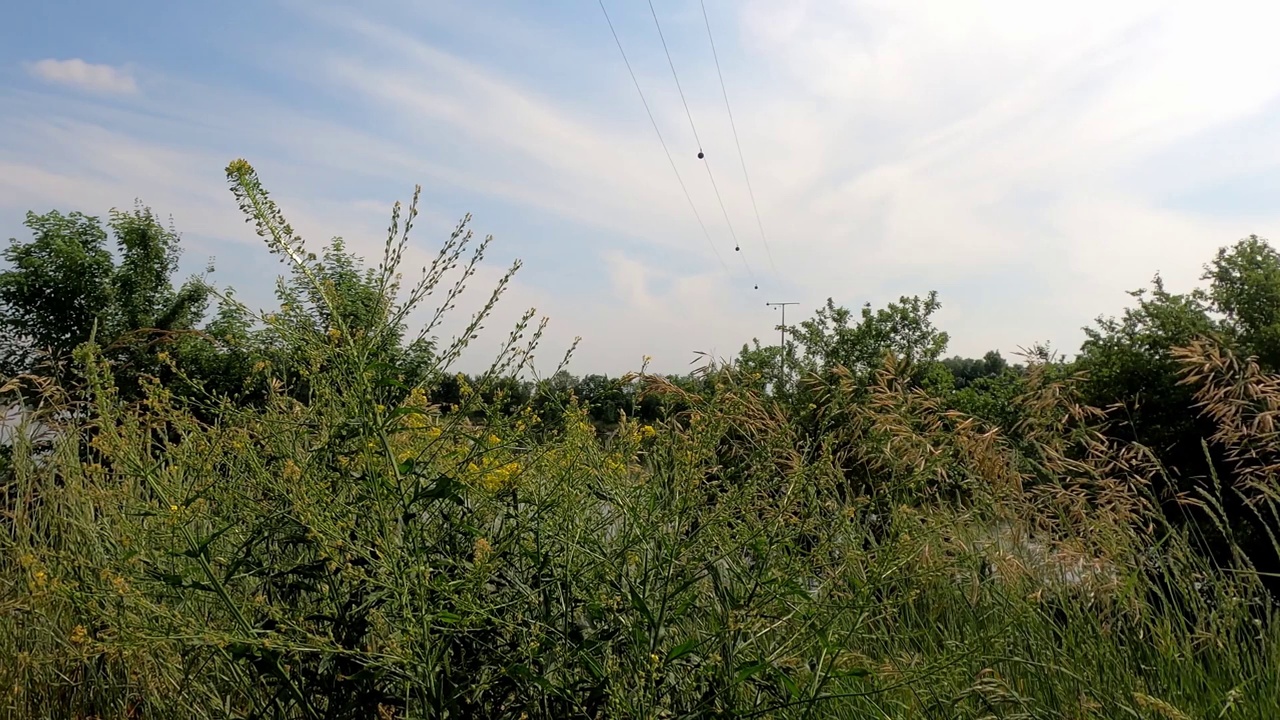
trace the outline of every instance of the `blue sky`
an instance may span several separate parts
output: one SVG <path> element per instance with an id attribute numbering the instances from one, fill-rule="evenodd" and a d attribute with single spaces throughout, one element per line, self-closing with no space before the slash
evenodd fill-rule
<path id="1" fill-rule="evenodd" d="M 24 211 L 55 208 L 101 214 L 139 198 L 173 220 L 184 235 L 188 272 L 216 257 L 215 279 L 255 305 L 266 306 L 280 268 L 243 221 L 222 176 L 233 157 L 249 158 L 297 228 L 317 247 L 336 234 L 372 260 L 380 251 L 391 204 L 423 185 L 423 210 L 411 264 L 422 264 L 461 215 L 471 212 L 476 233 L 495 235 L 492 254 L 457 319 L 471 311 L 512 258 L 526 263 L 468 364 L 475 367 L 527 306 L 552 319 L 540 365 L 548 370 L 576 334 L 584 338 L 573 369 L 621 373 L 651 354 L 656 369 L 682 371 L 700 350 L 728 356 L 752 337 L 773 338 L 777 317 L 765 301 L 799 301 L 801 318 L 830 298 L 851 307 L 939 289 L 953 352 L 974 355 L 1047 341 L 1070 352 L 1090 318 L 1122 309 L 1126 294 L 1160 270 L 1172 288 L 1190 288 L 1215 249 L 1250 233 L 1274 235 L 1280 179 L 1280 50 L 1269 36 L 1280 17 L 1274 2 L 1135 0 L 1105 2 L 705 0 L 770 252 L 757 231 L 697 0 L 654 0 L 701 139 L 753 278 L 745 272 L 704 171 L 645 0 L 605 0 L 624 46 L 726 270 L 709 246 L 681 193 L 595 1 L 374 0 L 363 3 L 275 0 L 256 3 L 82 2 L 47 0 L 12 7 L 0 27 L 0 234 L 21 237 Z"/>

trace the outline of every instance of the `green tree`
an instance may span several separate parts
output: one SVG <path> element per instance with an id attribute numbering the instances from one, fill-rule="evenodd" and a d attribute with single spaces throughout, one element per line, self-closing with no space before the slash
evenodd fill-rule
<path id="1" fill-rule="evenodd" d="M 955 389 L 947 398 L 949 407 L 982 420 L 1002 430 L 1006 436 L 1016 437 L 1016 430 L 1021 417 L 1017 411 L 1016 399 L 1026 391 L 1024 368 L 1019 367 L 1005 369 L 1000 374 L 980 376 Z"/>
<path id="2" fill-rule="evenodd" d="M 606 424 L 614 424 L 618 422 L 622 413 L 634 414 L 634 406 L 620 381 L 601 374 L 592 374 L 583 377 L 578 383 L 576 392 L 579 398 L 587 407 L 593 419 L 598 422 Z"/>
<path id="3" fill-rule="evenodd" d="M 41 215 L 29 211 L 24 224 L 34 235 L 28 243 L 12 238 L 3 255 L 10 268 L 0 273 L 0 328 L 3 332 L 3 370 L 10 375 L 30 369 L 38 354 L 45 353 L 56 359 L 66 358 L 75 347 L 89 338 L 95 326 L 101 324 L 111 303 L 113 262 L 105 246 L 107 234 L 98 219 L 76 212 L 66 215 L 54 211 Z"/>
<path id="4" fill-rule="evenodd" d="M 430 366 L 430 353 L 424 358 L 416 357 L 427 343 L 414 346 L 415 354 L 404 343 L 405 324 L 393 316 L 392 299 L 385 291 L 383 280 L 375 268 L 366 267 L 364 259 L 349 251 L 343 238 L 333 238 L 318 257 L 309 256 L 306 263 L 290 263 L 291 274 L 278 280 L 276 295 L 280 304 L 274 318 L 253 338 L 259 353 L 271 362 L 275 372 L 286 378 L 292 394 L 302 399 L 310 394 L 309 379 L 317 369 L 309 366 L 314 356 L 305 344 L 295 342 L 298 337 L 309 337 L 312 342 L 329 343 L 360 342 L 368 363 L 383 365 L 406 386 L 424 379 L 405 366 L 412 355 L 416 365 Z M 394 402 L 399 393 L 390 388 L 381 388 L 388 395 L 378 399 L 383 402 Z"/>
<path id="5" fill-rule="evenodd" d="M 1220 330 L 1203 293 L 1172 294 L 1166 290 L 1162 279 L 1157 274 L 1150 288 L 1130 292 L 1138 304 L 1125 310 L 1121 317 L 1098 318 L 1094 327 L 1085 328 L 1086 338 L 1074 365 L 1088 374 L 1084 397 L 1094 406 L 1111 410 L 1114 433 L 1126 440 L 1140 442 L 1152 448 L 1173 471 L 1202 477 L 1206 472 L 1199 440 L 1213 431 L 1193 408 L 1192 389 L 1179 383 L 1180 369 L 1170 350 L 1187 345 L 1195 338 L 1213 334 Z"/>
<path id="6" fill-rule="evenodd" d="M 954 356 L 941 361 L 954 378 L 954 386 L 957 390 L 961 390 L 984 378 L 994 378 L 1003 374 L 1008 367 L 1008 363 L 998 351 L 988 351 L 982 358 L 965 358 L 958 356 Z"/>
<path id="7" fill-rule="evenodd" d="M 831 298 L 811 319 L 802 322 L 791 332 L 800 353 L 799 363 L 807 372 L 822 373 L 839 365 L 863 377 L 881 368 L 887 353 L 918 369 L 922 375 L 942 356 L 950 337 L 933 325 L 932 316 L 942 306 L 933 290 L 925 297 L 905 296 L 881 309 L 873 311 L 870 304 L 864 305 L 857 319 L 849 309 L 836 306 Z"/>
<path id="8" fill-rule="evenodd" d="M 740 381 L 749 383 L 758 390 L 770 389 L 777 395 L 785 394 L 781 390 L 792 386 L 788 380 L 791 376 L 793 354 L 788 352 L 784 359 L 782 347 L 777 345 L 762 345 L 759 339 L 753 339 L 752 344 L 744 344 L 733 364 L 739 372 Z"/>
<path id="9" fill-rule="evenodd" d="M 540 419 L 545 428 L 558 428 L 563 420 L 565 411 L 576 399 L 576 390 L 579 380 L 566 370 L 560 369 L 549 377 L 537 381 L 532 392 L 530 407 Z"/>
<path id="10" fill-rule="evenodd" d="M 154 367 L 153 341 L 194 328 L 206 311 L 208 289 L 201 278 L 193 278 L 175 289 L 172 280 L 180 254 L 180 238 L 174 230 L 162 226 L 149 208 L 139 205 L 130 212 L 112 210 L 107 224 L 115 240 L 118 262 L 106 247 L 107 233 L 98 218 L 75 212 L 65 215 L 55 210 L 42 215 L 28 213 L 25 224 L 34 234 L 29 242 L 12 239 L 3 256 L 10 266 L 0 274 L 0 330 L 4 331 L 3 371 L 8 374 L 30 371 L 41 357 L 63 362 L 78 345 L 96 334 L 97 343 L 107 349 L 109 358 L 128 365 L 135 374 Z"/>
<path id="11" fill-rule="evenodd" d="M 1263 367 L 1271 371 L 1280 370 L 1280 254 L 1265 240 L 1255 235 L 1251 235 L 1228 248 L 1221 248 L 1206 269 L 1202 278 L 1211 282 L 1208 296 L 1213 308 L 1224 316 L 1224 329 L 1233 336 L 1241 350 L 1256 357 Z"/>
<path id="12" fill-rule="evenodd" d="M 120 260 L 111 276 L 112 296 L 111 319 L 116 325 L 108 331 L 117 337 L 138 330 L 192 329 L 203 317 L 207 307 L 208 289 L 204 283 L 192 279 L 176 289 L 170 279 L 177 271 L 181 253 L 180 237 L 174 229 L 162 227 L 149 208 L 139 205 L 131 212 L 111 211 L 109 224 L 116 239 Z"/>

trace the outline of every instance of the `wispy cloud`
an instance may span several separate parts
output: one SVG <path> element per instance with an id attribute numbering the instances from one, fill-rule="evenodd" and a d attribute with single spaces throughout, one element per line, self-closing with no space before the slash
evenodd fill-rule
<path id="1" fill-rule="evenodd" d="M 136 80 L 126 69 L 104 64 L 93 64 L 77 58 L 63 60 L 48 58 L 26 64 L 27 71 L 35 77 L 48 82 L 96 93 L 123 95 L 135 94 L 139 91 Z"/>
<path id="2" fill-rule="evenodd" d="M 617 372 L 649 353 L 678 370 L 696 349 L 728 354 L 752 336 L 774 337 L 766 300 L 800 300 L 808 313 L 829 296 L 848 306 L 940 289 L 954 351 L 970 354 L 1047 339 L 1070 351 L 1090 317 L 1118 309 L 1158 269 L 1177 287 L 1192 283 L 1215 248 L 1251 232 L 1276 234 L 1280 210 L 1242 216 L 1186 200 L 1250 178 L 1280 178 L 1280 53 L 1266 35 L 1280 20 L 1280 7 L 1235 0 L 1210 5 L 1190 0 L 1084 1 L 1054 5 L 1006 0 L 976 0 L 959 10 L 948 0 L 841 2 L 707 1 L 753 187 L 782 281 L 769 277 L 696 1 L 672 0 L 657 4 L 691 109 L 729 214 L 762 289 L 756 293 L 731 243 L 646 7 L 609 5 L 655 115 L 728 272 L 711 255 L 640 106 L 604 21 L 549 11 L 522 20 L 519 3 L 496 0 L 492 10 L 452 1 L 446 22 L 401 0 L 378 0 L 366 13 L 322 3 L 283 3 L 298 14 L 260 66 L 264 87 L 241 75 L 164 75 L 165 57 L 146 61 L 148 85 L 125 110 L 88 94 L 32 93 L 0 97 L 0 204 L 123 204 L 138 194 L 224 256 L 256 240 L 235 212 L 220 172 L 227 160 L 242 154 L 255 163 L 295 224 L 316 242 L 338 233 L 367 256 L 377 256 L 390 202 L 421 181 L 433 214 L 419 236 L 435 240 L 465 211 L 475 212 L 477 231 L 497 234 L 492 259 L 533 258 L 512 288 L 507 313 L 533 305 L 553 318 L 551 346 L 585 336 L 579 370 Z M 501 34 L 485 33 L 484 12 L 503 17 Z"/>

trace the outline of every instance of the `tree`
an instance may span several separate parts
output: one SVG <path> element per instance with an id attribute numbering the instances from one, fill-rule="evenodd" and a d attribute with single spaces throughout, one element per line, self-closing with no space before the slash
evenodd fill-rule
<path id="1" fill-rule="evenodd" d="M 537 381 L 530 401 L 530 407 L 541 420 L 544 427 L 554 428 L 559 427 L 563 420 L 566 409 L 575 401 L 578 379 L 562 368 L 548 378 Z"/>
<path id="2" fill-rule="evenodd" d="M 630 398 L 623 388 L 619 380 L 611 379 L 604 375 L 592 374 L 583 377 L 578 383 L 576 392 L 579 398 L 587 407 L 593 419 L 603 424 L 614 424 L 618 422 L 622 413 L 633 414 L 634 408 Z"/>
<path id="3" fill-rule="evenodd" d="M 1220 446 L 1206 443 L 1216 430 L 1215 423 L 1196 406 L 1195 388 L 1182 382 L 1181 368 L 1172 351 L 1189 345 L 1196 339 L 1210 337 L 1223 346 L 1233 347 L 1238 324 L 1213 317 L 1211 298 L 1223 288 L 1179 294 L 1168 293 L 1159 275 L 1155 277 L 1150 289 L 1131 292 L 1138 304 L 1125 310 L 1121 318 L 1099 318 L 1095 327 L 1085 329 L 1087 337 L 1073 366 L 1085 373 L 1084 398 L 1088 404 L 1106 410 L 1110 421 L 1105 432 L 1114 439 L 1146 445 L 1163 470 L 1152 489 L 1171 523 L 1200 528 L 1196 535 L 1205 543 L 1204 550 L 1222 562 L 1232 562 L 1230 543 L 1215 530 L 1226 526 L 1254 560 L 1261 559 L 1256 550 L 1266 547 L 1244 537 L 1253 534 L 1251 518 L 1233 495 L 1223 498 L 1222 509 L 1228 520 L 1224 526 L 1199 507 L 1181 502 L 1179 497 L 1198 497 L 1195 488 L 1204 487 L 1216 476 L 1227 486 L 1233 485 L 1234 470 Z"/>
<path id="4" fill-rule="evenodd" d="M 1001 430 L 1008 437 L 1016 437 L 1018 423 L 1022 418 L 1017 409 L 1016 398 L 1026 391 L 1024 370 L 1009 368 L 998 374 L 979 377 L 957 389 L 947 398 L 948 406 L 963 413 L 980 419 Z"/>
<path id="5" fill-rule="evenodd" d="M 962 390 L 980 379 L 998 377 L 1008 368 L 1008 364 L 998 351 L 988 351 L 982 358 L 965 358 L 954 356 L 941 361 L 954 378 L 954 386 L 956 390 Z"/>
<path id="6" fill-rule="evenodd" d="M 193 328 L 203 317 L 207 306 L 208 288 L 203 282 L 192 280 L 175 289 L 170 278 L 176 272 L 180 255 L 180 237 L 175 230 L 161 226 L 149 208 L 137 205 L 132 213 L 111 210 L 109 223 L 116 238 L 120 261 L 111 276 L 113 296 L 110 319 L 116 325 L 107 329 L 113 335 L 118 337 L 137 330 L 162 331 Z"/>
<path id="7" fill-rule="evenodd" d="M 947 333 L 940 331 L 933 325 L 932 316 L 941 306 L 936 293 L 932 290 L 925 298 L 905 296 L 881 309 L 873 311 L 869 303 L 862 308 L 857 323 L 850 309 L 836 306 L 832 299 L 809 320 L 804 321 L 791 333 L 801 353 L 801 364 L 807 371 L 819 373 L 841 366 L 864 378 L 882 366 L 887 353 L 923 372 L 943 354 L 949 341 Z"/>
<path id="8" fill-rule="evenodd" d="M 758 390 L 763 391 L 768 385 L 777 395 L 780 388 L 786 387 L 788 383 L 779 381 L 784 372 L 782 347 L 774 345 L 765 346 L 757 339 L 753 339 L 752 344 L 744 344 L 733 364 L 742 380 Z"/>
<path id="9" fill-rule="evenodd" d="M 254 342 L 259 353 L 271 362 L 275 371 L 289 380 L 289 392 L 300 400 L 310 393 L 308 378 L 314 356 L 308 349 L 310 343 L 337 343 L 358 341 L 370 366 L 378 365 L 401 386 L 380 385 L 378 403 L 395 404 L 408 392 L 404 388 L 427 380 L 435 365 L 433 340 L 424 338 L 405 344 L 405 323 L 393 314 L 393 292 L 377 269 L 366 266 L 364 259 L 349 251 L 343 238 L 335 238 L 323 248 L 318 258 L 311 256 L 304 265 L 292 264 L 290 275 L 279 280 L 276 293 L 280 306 L 271 323 L 255 333 Z"/>
<path id="10" fill-rule="evenodd" d="M 1120 318 L 1098 318 L 1095 327 L 1085 328 L 1086 338 L 1074 365 L 1087 373 L 1085 397 L 1093 406 L 1110 409 L 1113 420 L 1113 433 L 1124 440 L 1140 442 L 1152 448 L 1172 471 L 1201 476 L 1207 473 L 1199 441 L 1213 431 L 1193 408 L 1193 389 L 1179 383 L 1180 369 L 1170 350 L 1184 346 L 1199 337 L 1214 334 L 1221 328 L 1212 317 L 1204 293 L 1170 294 L 1158 274 L 1152 281 L 1152 287 L 1131 292 L 1138 304 L 1125 310 Z"/>
<path id="11" fill-rule="evenodd" d="M 1202 279 L 1212 282 L 1208 295 L 1214 310 L 1225 316 L 1223 325 L 1244 353 L 1255 356 L 1263 368 L 1272 371 L 1280 370 L 1280 254 L 1265 240 L 1254 234 L 1227 248 L 1221 248 L 1206 269 Z"/>
<path id="12" fill-rule="evenodd" d="M 102 324 L 111 301 L 113 262 L 105 244 L 107 236 L 98 219 L 76 212 L 66 215 L 54 211 L 41 215 L 28 211 L 24 225 L 32 231 L 34 238 L 26 244 L 12 238 L 2 257 L 12 266 L 0 274 L 0 328 L 3 332 L 3 371 L 10 376 L 30 369 L 38 354 L 44 352 L 55 358 L 66 358 L 75 347 L 89 338 L 95 326 Z"/>
<path id="13" fill-rule="evenodd" d="M 65 360 L 76 347 L 93 336 L 113 360 L 129 364 L 136 374 L 155 359 L 150 343 L 159 336 L 194 328 L 204 314 L 209 293 L 202 279 L 194 278 L 176 289 L 171 280 L 180 255 L 180 238 L 174 230 L 162 226 L 149 208 L 139 205 L 131 212 L 111 211 L 108 224 L 116 243 L 119 264 L 105 247 L 107 233 L 98 218 L 75 212 L 65 215 L 55 210 L 42 215 L 28 213 L 25 224 L 34 234 L 28 243 L 12 239 L 3 256 L 11 267 L 0 273 L 0 330 L 4 330 L 3 372 L 10 374 L 31 371 L 41 355 L 56 362 Z"/>

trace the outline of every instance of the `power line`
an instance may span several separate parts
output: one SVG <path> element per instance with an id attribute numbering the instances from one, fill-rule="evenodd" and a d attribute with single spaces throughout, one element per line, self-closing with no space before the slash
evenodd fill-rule
<path id="1" fill-rule="evenodd" d="M 762 242 L 765 248 L 767 257 L 776 279 L 781 283 L 781 278 L 773 259 L 771 251 L 764 230 L 758 206 L 750 180 L 734 119 L 718 57 L 704 0 L 700 0 L 702 12 L 721 88 L 733 134 L 756 219 Z"/>
<path id="2" fill-rule="evenodd" d="M 725 272 L 732 275 L 711 238 L 710 234 L 695 205 L 661 133 L 652 112 L 625 52 L 605 6 L 603 0 L 598 0 L 600 7 L 637 91 L 655 132 L 669 161 L 671 167 L 708 244 Z"/>
<path id="3" fill-rule="evenodd" d="M 695 126 L 672 59 L 658 20 L 655 9 L 651 0 L 648 2 L 658 33 L 678 90 L 696 142 L 699 148 L 699 157 L 702 158 L 702 145 Z"/>
<path id="4" fill-rule="evenodd" d="M 709 160 L 705 159 L 705 154 L 681 84 L 655 9 L 652 0 L 648 3 L 666 56 L 671 70 L 698 148 L 698 158 L 703 161 L 706 170 L 715 195 L 735 245 L 735 250 L 739 253 L 744 266 L 754 285 L 758 288 L 758 284 L 745 254 L 741 253 L 741 247 L 714 177 Z"/>

